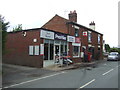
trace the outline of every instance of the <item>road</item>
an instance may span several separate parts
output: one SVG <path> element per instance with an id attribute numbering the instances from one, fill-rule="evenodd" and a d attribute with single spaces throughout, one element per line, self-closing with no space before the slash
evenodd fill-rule
<path id="1" fill-rule="evenodd" d="M 98 64 L 95 68 L 91 67 L 82 68 L 82 69 L 80 68 L 71 70 L 67 70 L 53 73 L 42 77 L 37 77 L 37 78 L 16 84 L 4 87 L 5 88 L 71 88 L 78 89 L 78 90 L 82 88 L 118 88 L 118 79 L 119 79 L 118 76 L 119 73 L 120 75 L 120 69 L 119 71 L 120 65 L 119 63 L 118 65 L 118 61 L 106 61 L 103 63 Z"/>

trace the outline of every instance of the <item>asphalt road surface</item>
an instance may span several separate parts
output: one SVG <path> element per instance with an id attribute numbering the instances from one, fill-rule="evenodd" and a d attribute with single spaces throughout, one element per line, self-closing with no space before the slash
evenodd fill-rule
<path id="1" fill-rule="evenodd" d="M 34 79 L 28 80 L 27 81 L 12 85 L 4 87 L 5 88 L 73 88 L 77 90 L 81 89 L 82 88 L 117 88 L 119 87 L 118 78 L 119 80 L 118 75 L 120 75 L 120 64 L 118 64 L 118 61 L 106 61 L 103 63 L 99 64 L 95 67 L 94 68 L 92 67 L 80 68 L 71 70 L 67 70 L 53 73 L 52 74 L 41 77 L 38 77 Z"/>

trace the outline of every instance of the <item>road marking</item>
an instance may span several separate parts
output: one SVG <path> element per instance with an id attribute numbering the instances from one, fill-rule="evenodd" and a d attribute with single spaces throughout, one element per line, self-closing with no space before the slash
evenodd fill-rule
<path id="1" fill-rule="evenodd" d="M 28 83 L 39 80 L 43 79 L 54 76 L 64 73 L 67 73 L 63 71 L 62 72 L 51 75 L 39 78 L 27 81 L 16 84 L 4 87 L 2 88 L 8 88 L 13 87 L 18 85 L 22 85 L 23 84 Z"/>
<path id="2" fill-rule="evenodd" d="M 83 88 L 91 83 L 95 81 L 95 79 L 92 80 L 84 85 L 79 88 Z"/>
<path id="3" fill-rule="evenodd" d="M 103 75 L 105 75 L 115 69 L 110 69 L 110 70 L 102 74 Z"/>

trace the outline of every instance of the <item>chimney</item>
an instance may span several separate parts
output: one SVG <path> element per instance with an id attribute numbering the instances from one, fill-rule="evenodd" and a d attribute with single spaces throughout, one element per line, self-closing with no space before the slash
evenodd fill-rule
<path id="1" fill-rule="evenodd" d="M 69 20 L 73 22 L 77 22 L 77 15 L 76 10 L 72 11 L 74 12 L 70 11 L 69 16 Z"/>
<path id="2" fill-rule="evenodd" d="M 95 30 L 95 25 L 94 21 L 90 23 L 89 26 L 92 30 Z"/>

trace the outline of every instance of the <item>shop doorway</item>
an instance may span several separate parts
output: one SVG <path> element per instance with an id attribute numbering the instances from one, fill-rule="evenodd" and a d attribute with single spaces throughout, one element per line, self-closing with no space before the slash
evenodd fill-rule
<path id="1" fill-rule="evenodd" d="M 55 40 L 51 40 L 45 39 L 44 42 L 44 58 L 42 59 L 44 59 L 43 63 L 43 67 L 50 66 L 50 65 L 54 65 L 56 60 L 56 54 L 59 58 L 60 60 L 60 56 L 64 55 L 62 54 L 65 53 L 67 54 L 68 51 L 66 50 L 68 50 L 67 41 Z"/>
<path id="2" fill-rule="evenodd" d="M 60 57 L 60 44 L 57 44 L 53 47 L 55 48 L 54 51 L 55 49 L 54 54 L 54 61 L 56 58 L 57 57 L 61 58 Z"/>

